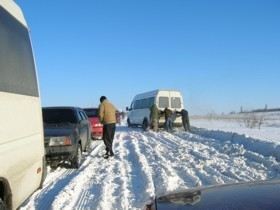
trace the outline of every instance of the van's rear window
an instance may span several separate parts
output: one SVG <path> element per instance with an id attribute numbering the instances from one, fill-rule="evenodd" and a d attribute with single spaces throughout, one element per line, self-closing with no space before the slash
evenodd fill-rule
<path id="1" fill-rule="evenodd" d="M 169 107 L 169 98 L 167 97 L 159 97 L 159 108 L 164 108 Z"/>
<path id="2" fill-rule="evenodd" d="M 172 97 L 171 100 L 171 108 L 176 108 L 174 109 L 178 108 L 181 108 L 181 101 L 179 97 Z"/>

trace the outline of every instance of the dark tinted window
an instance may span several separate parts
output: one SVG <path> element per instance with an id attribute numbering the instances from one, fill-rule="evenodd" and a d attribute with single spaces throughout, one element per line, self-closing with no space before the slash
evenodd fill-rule
<path id="1" fill-rule="evenodd" d="M 169 98 L 167 97 L 159 97 L 159 108 L 162 108 L 169 107 Z"/>
<path id="2" fill-rule="evenodd" d="M 150 97 L 152 98 L 148 98 L 148 108 L 150 108 L 154 103 L 154 97 Z"/>
<path id="3" fill-rule="evenodd" d="M 0 6 L 0 91 L 13 93 L 34 96 L 38 96 L 38 91 L 37 82 L 32 50 L 29 35 L 28 29 L 15 19 Z"/>
<path id="4" fill-rule="evenodd" d="M 88 117 L 98 117 L 98 109 L 84 109 L 85 112 Z"/>
<path id="5" fill-rule="evenodd" d="M 76 123 L 78 122 L 77 119 L 75 112 L 73 109 L 44 109 L 43 107 L 43 119 L 44 123 L 49 124 L 69 123 Z"/>
<path id="6" fill-rule="evenodd" d="M 181 101 L 179 97 L 172 97 L 171 100 L 171 108 L 181 108 Z"/>

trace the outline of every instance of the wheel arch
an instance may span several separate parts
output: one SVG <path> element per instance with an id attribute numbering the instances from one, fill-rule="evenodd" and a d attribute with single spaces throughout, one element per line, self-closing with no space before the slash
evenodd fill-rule
<path id="1" fill-rule="evenodd" d="M 4 203 L 7 207 L 8 209 L 12 209 L 12 194 L 10 186 L 8 181 L 4 178 L 0 177 L 0 197 Z"/>
<path id="2" fill-rule="evenodd" d="M 144 131 L 147 131 L 149 127 L 149 121 L 147 117 L 144 117 L 143 121 L 142 122 L 142 126 Z"/>

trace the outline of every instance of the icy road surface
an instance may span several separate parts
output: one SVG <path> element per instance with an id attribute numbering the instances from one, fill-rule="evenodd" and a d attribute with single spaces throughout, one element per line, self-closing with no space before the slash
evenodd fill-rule
<path id="1" fill-rule="evenodd" d="M 139 128 L 128 128 L 124 126 L 118 126 L 115 136 L 114 145 L 115 156 L 108 160 L 101 158 L 104 151 L 103 140 L 92 141 L 90 153 L 84 153 L 83 165 L 77 170 L 68 168 L 66 163 L 52 172 L 48 167 L 48 174 L 43 189 L 37 191 L 21 206 L 20 210 L 31 209 L 102 209 L 141 209 L 147 200 L 153 195 L 176 189 L 191 188 L 196 186 L 239 182 L 244 181 L 280 178 L 280 150 L 279 145 L 250 138 L 240 134 L 215 131 L 208 131 L 194 128 L 191 134 L 178 131 L 171 134 L 162 130 L 157 133 L 150 131 L 145 133 Z"/>

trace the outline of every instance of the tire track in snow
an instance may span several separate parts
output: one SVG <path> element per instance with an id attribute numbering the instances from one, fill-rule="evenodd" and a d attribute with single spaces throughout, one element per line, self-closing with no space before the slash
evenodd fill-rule
<path id="1" fill-rule="evenodd" d="M 191 151 L 193 147 L 187 142 L 186 141 L 182 141 L 182 139 L 174 139 L 174 137 L 172 134 L 165 132 L 161 132 L 157 134 L 153 133 L 148 133 L 147 135 L 148 139 L 150 137 L 154 139 L 154 144 L 158 144 L 159 141 L 163 146 L 168 145 L 169 145 L 168 151 L 166 151 L 165 155 L 170 153 L 170 155 L 169 159 L 172 160 L 172 164 L 179 177 L 184 181 L 184 185 L 181 185 L 181 187 L 189 187 L 196 186 L 200 181 L 199 177 L 196 176 L 196 175 L 188 163 L 192 162 L 193 158 L 190 154 L 190 150 Z M 172 145 L 173 147 L 170 146 Z"/>
<path id="2" fill-rule="evenodd" d="M 126 134 L 125 141 L 126 147 L 129 152 L 127 155 L 127 160 L 130 167 L 130 185 L 128 189 L 132 195 L 132 199 L 128 201 L 130 202 L 133 208 L 141 208 L 146 201 L 155 193 L 154 189 L 154 185 L 152 177 L 152 172 L 150 167 L 145 156 L 141 151 L 139 145 L 140 141 L 135 135 L 139 132 L 130 131 Z"/>
<path id="3" fill-rule="evenodd" d="M 216 153 L 216 150 L 203 144 L 190 141 L 186 141 L 186 137 L 183 139 L 175 135 L 170 134 L 165 132 L 163 132 L 164 135 L 160 139 L 164 139 L 164 144 L 166 144 L 166 141 L 173 142 L 172 144 L 178 146 L 176 145 L 181 145 L 179 154 L 173 152 L 177 150 L 177 148 L 171 149 L 174 157 L 178 154 L 180 161 L 176 161 L 180 164 L 173 164 L 175 169 L 180 176 L 184 181 L 185 183 L 189 183 L 191 180 L 191 186 L 195 186 L 197 184 L 202 185 L 210 185 L 215 183 L 234 182 L 235 180 L 225 175 L 220 173 L 216 169 L 204 164 L 205 160 L 208 165 L 211 161 L 210 157 L 212 153 Z M 188 159 L 184 165 L 184 158 L 186 158 L 186 153 L 190 154 L 187 159 Z M 209 171 L 214 172 L 213 176 L 209 176 Z M 183 168 L 189 168 L 193 170 L 190 174 L 190 170 L 186 170 Z M 187 175 L 185 174 L 185 170 L 189 174 Z M 192 135 L 187 133 L 190 138 Z M 217 160 L 220 162 L 219 157 Z M 196 183 L 193 181 L 196 180 Z M 166 138 L 170 138 L 167 140 Z"/>
<path id="4" fill-rule="evenodd" d="M 92 168 L 96 167 L 94 162 L 97 158 L 96 159 L 97 155 L 101 150 L 102 146 L 102 142 L 98 141 L 100 142 L 92 142 L 91 147 L 93 149 L 90 154 L 86 157 L 85 156 L 86 159 L 82 164 L 79 169 L 76 169 L 74 175 L 76 176 L 73 178 L 68 180 L 68 182 L 56 197 L 52 204 L 52 208 L 55 209 L 62 209 L 66 207 L 76 207 L 76 203 L 86 203 L 86 201 L 91 196 L 78 196 L 83 194 L 87 194 L 84 189 L 88 182 L 90 182 L 92 177 L 88 171 L 92 170 Z"/>
<path id="5" fill-rule="evenodd" d="M 115 145 L 117 149 L 116 150 L 117 154 L 119 154 L 120 161 L 119 162 L 119 172 L 120 176 L 117 180 L 116 178 L 116 183 L 120 183 L 121 187 L 119 194 L 117 197 L 120 200 L 116 202 L 121 204 L 119 209 L 128 210 L 128 209 L 132 209 L 133 206 L 131 204 L 133 199 L 135 199 L 130 189 L 131 189 L 131 174 L 130 176 L 131 171 L 131 167 L 128 161 L 127 160 L 128 155 L 130 151 L 128 150 L 126 145 L 128 140 L 129 142 L 130 140 L 125 133 L 121 132 L 118 137 L 119 142 L 118 146 L 117 144 Z"/>
<path id="6" fill-rule="evenodd" d="M 178 175 L 174 176 L 174 173 L 168 174 L 169 176 L 177 177 L 178 182 L 174 185 L 170 184 L 172 189 L 187 188 L 190 186 L 195 186 L 200 180 L 198 176 L 191 170 L 194 167 L 190 167 L 189 163 L 192 162 L 193 158 L 190 154 L 190 152 L 192 149 L 191 145 L 185 141 L 183 143 L 181 139 L 174 139 L 174 135 L 166 132 L 161 132 L 156 134 L 154 133 L 147 133 L 147 138 L 149 138 L 149 141 L 153 141 L 155 145 L 160 144 L 164 149 L 160 152 L 164 154 L 164 158 L 159 159 L 159 162 L 168 162 L 167 167 L 173 167 L 171 171 L 175 171 Z M 162 188 L 161 191 L 163 192 L 169 190 L 173 190 L 168 187 L 166 189 Z M 166 144 L 170 146 L 171 144 L 175 148 L 169 147 L 171 148 L 164 148 Z M 160 166 L 160 168 L 165 168 L 166 166 Z M 167 158 L 167 161 L 163 160 Z M 158 155 L 161 156 L 163 155 Z M 172 180 L 171 181 L 172 184 Z"/>
<path id="7" fill-rule="evenodd" d="M 117 131 L 116 135 L 117 137 L 115 141 L 114 140 L 114 145 L 115 155 L 113 159 L 108 162 L 112 165 L 108 167 L 108 173 L 111 176 L 106 177 L 104 181 L 104 186 L 102 192 L 102 198 L 95 209 L 132 209 L 131 203 L 131 199 L 133 199 L 133 195 L 130 192 L 129 188 L 131 180 L 130 177 L 131 166 L 127 163 L 127 156 L 129 152 L 125 145 L 126 143 L 126 137 L 124 133 Z"/>
<path id="8" fill-rule="evenodd" d="M 73 179 L 75 176 L 74 172 L 76 171 L 73 169 L 58 168 L 55 172 L 49 172 L 51 171 L 49 167 L 48 166 L 48 171 L 47 178 L 44 183 L 43 188 L 42 190 L 38 190 L 21 205 L 20 210 L 33 210 L 35 205 L 35 209 L 51 209 L 51 205 L 55 198 L 66 185 L 68 184 L 69 180 Z M 31 203 L 28 201 L 32 200 L 32 202 Z"/>
<path id="9" fill-rule="evenodd" d="M 169 156 L 169 152 L 173 147 L 174 152 L 176 149 L 175 147 L 179 146 L 173 142 L 169 142 L 168 144 L 159 142 L 163 139 L 153 138 L 150 132 L 146 133 L 145 131 L 142 135 L 142 132 L 137 134 L 140 142 L 144 142 L 142 144 L 138 144 L 141 146 L 141 153 L 146 154 L 152 154 L 146 157 L 149 164 L 152 169 L 153 167 L 153 181 L 155 182 L 156 194 L 163 192 L 180 188 L 185 186 L 184 181 L 179 177 L 177 173 L 173 168 L 174 156 Z"/>

